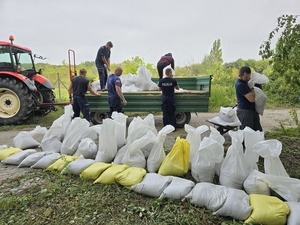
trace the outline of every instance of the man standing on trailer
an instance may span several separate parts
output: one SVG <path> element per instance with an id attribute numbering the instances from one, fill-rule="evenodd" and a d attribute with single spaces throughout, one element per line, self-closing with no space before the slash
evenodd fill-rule
<path id="1" fill-rule="evenodd" d="M 86 99 L 85 95 L 87 91 L 88 90 L 89 90 L 91 94 L 98 96 L 102 95 L 96 92 L 92 89 L 91 84 L 87 78 L 86 80 L 86 76 L 87 72 L 85 68 L 80 70 L 80 75 L 78 76 L 73 77 L 69 88 L 69 92 L 70 100 L 72 103 L 74 114 L 73 118 L 81 116 L 80 115 L 80 110 L 87 121 L 90 121 L 90 110 L 89 105 Z"/>
<path id="2" fill-rule="evenodd" d="M 168 53 L 161 57 L 162 58 L 158 61 L 157 66 L 157 68 L 159 76 L 159 79 L 162 79 L 163 77 L 163 69 L 169 65 L 171 65 L 171 69 L 172 67 L 173 71 L 175 66 L 174 59 L 172 56 L 172 53 Z"/>
<path id="3" fill-rule="evenodd" d="M 96 58 L 95 63 L 98 70 L 99 77 L 100 83 L 100 88 L 103 92 L 106 88 L 107 78 L 108 77 L 107 72 L 107 70 L 110 71 L 110 57 L 111 53 L 110 49 L 114 46 L 113 45 L 111 41 L 108 41 L 105 45 L 99 48 Z"/>

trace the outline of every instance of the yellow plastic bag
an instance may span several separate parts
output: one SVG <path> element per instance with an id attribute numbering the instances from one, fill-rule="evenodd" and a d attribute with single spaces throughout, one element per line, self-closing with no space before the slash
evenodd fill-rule
<path id="1" fill-rule="evenodd" d="M 105 163 L 101 162 L 95 162 L 83 171 L 80 175 L 81 178 L 86 179 L 96 180 L 104 171 L 112 165 L 112 164 Z"/>
<path id="2" fill-rule="evenodd" d="M 146 171 L 144 168 L 132 167 L 129 168 L 120 173 L 115 176 L 115 181 L 123 186 L 124 186 L 129 189 L 134 185 L 140 183 L 147 172 Z"/>
<path id="3" fill-rule="evenodd" d="M 120 173 L 127 169 L 130 166 L 124 165 L 120 165 L 112 164 L 112 166 L 105 170 L 99 177 L 99 178 L 94 181 L 94 184 L 98 183 L 107 184 L 111 184 L 115 183 L 115 176 Z"/>
<path id="4" fill-rule="evenodd" d="M 264 195 L 256 194 L 249 194 L 250 204 L 253 208 L 252 212 L 248 219 L 244 221 L 247 225 L 249 223 L 254 224 L 275 225 L 285 225 L 287 221 L 287 215 L 289 214 L 290 210 L 287 204 L 276 197 Z"/>
<path id="5" fill-rule="evenodd" d="M 56 170 L 61 172 L 69 163 L 79 158 L 79 156 L 72 156 L 66 155 L 61 157 L 49 166 L 48 166 L 46 170 Z"/>
<path id="6" fill-rule="evenodd" d="M 10 147 L 8 148 L 7 148 L 0 150 L 0 161 L 1 161 L 14 154 L 23 150 L 19 148 Z"/>
<path id="7" fill-rule="evenodd" d="M 181 176 L 185 175 L 188 171 L 189 167 L 190 153 L 190 147 L 189 143 L 185 139 L 178 137 L 177 137 L 176 141 L 173 147 L 169 153 L 165 158 L 162 163 L 159 169 L 158 173 L 165 176 L 170 175 L 177 176 Z"/>

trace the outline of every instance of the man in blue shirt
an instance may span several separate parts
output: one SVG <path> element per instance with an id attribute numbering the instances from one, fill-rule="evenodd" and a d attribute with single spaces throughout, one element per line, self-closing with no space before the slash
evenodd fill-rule
<path id="1" fill-rule="evenodd" d="M 163 121 L 163 125 L 165 126 L 170 124 L 176 128 L 176 122 L 175 109 L 176 111 L 175 104 L 175 89 L 179 90 L 179 85 L 178 85 L 176 80 L 172 77 L 172 70 L 171 68 L 167 68 L 165 72 L 166 77 L 162 78 L 159 82 L 158 84 L 159 90 L 163 91 L 162 92 L 162 101 Z"/>
<path id="2" fill-rule="evenodd" d="M 108 94 L 108 101 L 110 108 L 110 118 L 114 111 L 121 112 L 122 112 L 122 104 L 126 105 L 128 103 L 127 102 L 123 94 L 121 89 L 122 85 L 120 78 L 120 77 L 122 74 L 122 68 L 118 66 L 119 67 L 116 67 L 114 74 L 109 75 L 107 82 Z"/>
<path id="3" fill-rule="evenodd" d="M 69 88 L 69 92 L 70 100 L 72 103 L 74 114 L 73 118 L 81 116 L 80 115 L 80 110 L 82 113 L 84 118 L 88 121 L 90 121 L 90 115 L 89 117 L 90 111 L 89 105 L 88 103 L 85 96 L 85 95 L 88 89 L 92 95 L 100 96 L 100 94 L 96 92 L 92 89 L 91 84 L 86 78 L 87 73 L 86 69 L 81 69 L 80 71 L 80 75 L 78 76 L 73 77 Z"/>
<path id="4" fill-rule="evenodd" d="M 110 56 L 111 52 L 110 50 L 113 46 L 112 42 L 110 41 L 108 42 L 107 42 L 105 46 L 100 47 L 97 53 L 95 63 L 98 70 L 99 77 L 100 83 L 100 87 L 103 92 L 105 89 L 106 84 L 107 80 L 107 70 L 110 71 Z"/>
<path id="5" fill-rule="evenodd" d="M 255 105 L 255 99 L 254 84 L 247 82 L 250 80 L 251 76 L 251 69 L 247 66 L 245 66 L 240 69 L 239 73 L 239 77 L 236 82 L 235 85 L 237 101 L 238 104 L 237 115 L 241 123 L 240 129 L 244 129 L 247 126 L 256 131 L 258 131 L 256 130 L 262 131 L 262 127 L 261 127 L 259 114 L 256 112 Z"/>

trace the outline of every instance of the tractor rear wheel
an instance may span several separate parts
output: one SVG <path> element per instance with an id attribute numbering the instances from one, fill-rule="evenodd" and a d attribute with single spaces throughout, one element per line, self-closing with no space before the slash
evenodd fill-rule
<path id="1" fill-rule="evenodd" d="M 17 80 L 13 78 L 5 77 L 7 78 L 0 78 L 0 125 L 20 124 L 30 117 L 34 107 L 34 102 L 32 94 L 25 84 L 21 81 Z"/>

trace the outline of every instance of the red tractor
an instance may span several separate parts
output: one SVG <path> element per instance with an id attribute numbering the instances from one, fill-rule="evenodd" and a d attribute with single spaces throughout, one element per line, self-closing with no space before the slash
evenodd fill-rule
<path id="1" fill-rule="evenodd" d="M 32 53 L 30 49 L 13 44 L 14 37 L 10 36 L 10 42 L 0 41 L 0 125 L 20 124 L 33 115 L 44 115 L 50 112 L 54 108 L 53 104 L 55 100 L 55 96 L 53 92 L 54 86 L 49 80 L 36 71 Z"/>

